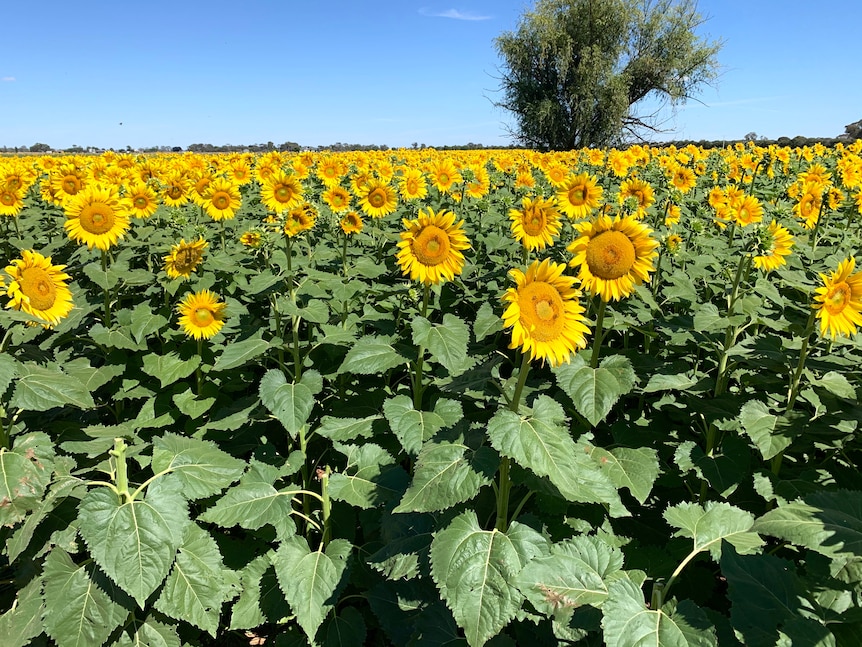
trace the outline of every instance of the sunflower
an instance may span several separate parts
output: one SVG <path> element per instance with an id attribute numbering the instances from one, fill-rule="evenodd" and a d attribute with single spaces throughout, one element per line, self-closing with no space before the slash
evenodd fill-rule
<path id="1" fill-rule="evenodd" d="M 203 197 L 202 205 L 207 214 L 215 221 L 228 220 L 233 219 L 242 202 L 242 198 L 238 185 L 227 178 L 217 177 L 208 185 Z"/>
<path id="2" fill-rule="evenodd" d="M 322 197 L 323 201 L 327 204 L 334 213 L 339 213 L 348 210 L 350 207 L 351 196 L 348 190 L 340 186 L 334 185 L 323 192 Z"/>
<path id="3" fill-rule="evenodd" d="M 677 234 L 669 234 L 665 240 L 665 246 L 668 252 L 673 255 L 679 252 L 681 246 L 684 240 Z"/>
<path id="4" fill-rule="evenodd" d="M 135 217 L 145 219 L 153 215 L 159 206 L 159 200 L 157 194 L 150 184 L 138 181 L 133 183 L 128 187 L 121 203 L 128 213 Z"/>
<path id="5" fill-rule="evenodd" d="M 241 244 L 247 247 L 256 248 L 260 247 L 262 240 L 262 236 L 260 232 L 256 231 L 249 231 L 242 234 L 239 239 Z"/>
<path id="6" fill-rule="evenodd" d="M 178 207 L 187 203 L 190 199 L 188 192 L 190 188 L 190 179 L 181 171 L 175 170 L 169 172 L 161 178 L 162 187 L 160 192 L 160 196 L 165 205 L 169 206 Z"/>
<path id="7" fill-rule="evenodd" d="M 118 193 L 115 187 L 93 184 L 83 189 L 64 203 L 67 220 L 64 224 L 64 228 L 72 239 L 91 248 L 95 247 L 103 251 L 107 250 L 121 239 L 130 226 L 129 218 L 125 210 L 121 207 Z"/>
<path id="8" fill-rule="evenodd" d="M 350 211 L 341 218 L 340 223 L 341 228 L 344 233 L 349 235 L 360 232 L 363 228 L 364 224 L 360 215 L 355 211 Z"/>
<path id="9" fill-rule="evenodd" d="M 398 179 L 399 191 L 403 200 L 411 200 L 424 199 L 427 195 L 427 183 L 424 174 L 420 169 L 412 168 L 407 168 Z"/>
<path id="10" fill-rule="evenodd" d="M 297 235 L 312 228 L 316 221 L 316 211 L 309 203 L 305 203 L 292 209 L 286 214 L 283 229 L 284 234 L 290 237 Z"/>
<path id="11" fill-rule="evenodd" d="M 579 301 L 580 292 L 573 287 L 577 278 L 564 275 L 565 265 L 546 260 L 533 262 L 525 273 L 518 269 L 513 269 L 509 272 L 517 287 L 508 289 L 502 298 L 508 305 L 503 315 L 504 328 L 512 328 L 511 348 L 521 348 L 522 352 L 529 354 L 531 360 L 538 358 L 554 366 L 569 362 L 573 353 L 587 345 L 585 335 L 589 333 L 583 309 Z"/>
<path id="12" fill-rule="evenodd" d="M 687 167 L 679 165 L 671 169 L 672 174 L 670 179 L 672 185 L 682 193 L 687 193 L 696 185 L 696 178 L 693 170 Z"/>
<path id="13" fill-rule="evenodd" d="M 799 198 L 797 202 L 792 209 L 795 214 L 802 220 L 803 227 L 810 229 L 814 228 L 819 218 L 823 203 L 822 194 L 814 187 L 809 187 Z"/>
<path id="14" fill-rule="evenodd" d="M 434 187 L 442 193 L 447 193 L 451 192 L 453 185 L 462 182 L 462 177 L 451 158 L 441 157 L 431 163 L 428 171 L 428 175 Z"/>
<path id="15" fill-rule="evenodd" d="M 571 176 L 562 183 L 557 193 L 558 207 L 571 219 L 587 218 L 593 210 L 599 207 L 603 192 L 603 188 L 598 185 L 594 177 L 584 172 L 575 176 Z"/>
<path id="16" fill-rule="evenodd" d="M 226 304 L 219 301 L 217 295 L 208 290 L 203 290 L 199 292 L 187 294 L 177 308 L 178 313 L 180 314 L 179 323 L 185 334 L 196 339 L 210 339 L 220 331 L 224 324 L 225 310 Z"/>
<path id="17" fill-rule="evenodd" d="M 632 202 L 634 206 L 634 214 L 639 217 L 643 217 L 646 211 L 655 201 L 654 192 L 652 187 L 649 183 L 637 178 L 632 178 L 621 183 L 618 197 L 618 201 L 621 206 L 628 201 Z"/>
<path id="18" fill-rule="evenodd" d="M 771 221 L 762 236 L 763 240 L 762 244 L 764 253 L 753 258 L 753 262 L 756 267 L 767 272 L 778 268 L 784 265 L 787 261 L 784 257 L 790 254 L 794 241 L 788 230 L 774 221 Z"/>
<path id="19" fill-rule="evenodd" d="M 547 246 L 553 245 L 553 240 L 560 232 L 559 212 L 556 210 L 554 200 L 540 198 L 532 199 L 526 196 L 522 201 L 522 209 L 510 209 L 511 231 L 515 238 L 523 244 L 526 249 L 531 250 L 543 249 Z"/>
<path id="20" fill-rule="evenodd" d="M 65 265 L 52 265 L 51 257 L 46 257 L 35 251 L 23 250 L 20 259 L 15 259 L 5 270 L 13 281 L 6 287 L 6 295 L 12 299 L 6 307 L 22 311 L 41 320 L 46 327 L 53 327 L 69 314 L 73 308 L 72 295 L 65 281 L 71 277 L 63 272 Z"/>
<path id="21" fill-rule="evenodd" d="M 464 220 L 455 223 L 455 215 L 450 211 L 442 210 L 436 213 L 429 207 L 426 211 L 420 210 L 416 219 L 412 220 L 404 219 L 403 224 L 406 230 L 400 234 L 401 240 L 398 244 L 397 261 L 404 275 L 409 275 L 411 280 L 418 280 L 427 284 L 437 284 L 445 280 L 452 280 L 456 274 L 460 274 L 464 264 L 464 257 L 461 251 L 470 248 L 470 243 L 463 231 Z"/>
<path id="22" fill-rule="evenodd" d="M 736 224 L 743 227 L 753 223 L 758 223 L 762 221 L 764 210 L 759 200 L 754 195 L 746 195 L 741 198 L 730 202 L 730 212 Z"/>
<path id="23" fill-rule="evenodd" d="M 298 179 L 293 175 L 289 175 L 279 170 L 274 172 L 262 182 L 260 193 L 260 199 L 268 209 L 277 214 L 295 207 L 301 203 L 303 198 L 303 188 Z"/>
<path id="24" fill-rule="evenodd" d="M 163 259 L 165 263 L 164 270 L 170 278 L 190 278 L 191 273 L 194 272 L 202 260 L 204 252 L 208 244 L 202 237 L 197 240 L 186 243 L 184 239 L 172 247 L 169 253 Z"/>
<path id="25" fill-rule="evenodd" d="M 631 294 L 635 285 L 649 280 L 649 273 L 654 271 L 653 261 L 657 256 L 658 241 L 651 237 L 652 230 L 632 216 L 622 218 L 601 216 L 594 220 L 574 225 L 580 236 L 567 246 L 567 250 L 574 255 L 568 265 L 579 268 L 578 276 L 584 288 L 593 294 L 599 294 L 604 301 L 618 300 Z"/>
<path id="26" fill-rule="evenodd" d="M 14 189 L 0 186 L 0 216 L 15 216 L 20 212 L 23 207 L 22 192 L 18 189 Z"/>
<path id="27" fill-rule="evenodd" d="M 359 197 L 359 204 L 362 210 L 368 215 L 374 218 L 378 218 L 383 217 L 394 212 L 397 207 L 397 198 L 395 190 L 387 183 L 370 177 Z"/>
<path id="28" fill-rule="evenodd" d="M 829 277 L 823 274 L 819 275 L 825 285 L 816 289 L 816 294 L 814 298 L 817 303 L 814 307 L 818 309 L 817 316 L 820 320 L 820 331 L 823 336 L 830 335 L 833 339 L 840 334 L 850 336 L 856 333 L 858 325 L 862 325 L 862 272 L 852 273 L 855 267 L 855 259 L 851 257 L 839 263 L 837 270 Z"/>

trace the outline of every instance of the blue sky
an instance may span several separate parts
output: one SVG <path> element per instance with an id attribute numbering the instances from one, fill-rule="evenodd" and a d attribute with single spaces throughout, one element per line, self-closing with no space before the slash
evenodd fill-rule
<path id="1" fill-rule="evenodd" d="M 105 147 L 187 146 L 192 143 L 239 144 L 292 141 L 311 146 L 347 143 L 410 146 L 413 142 L 433 146 L 479 143 L 489 146 L 509 145 L 509 114 L 496 107 L 499 63 L 493 40 L 502 32 L 515 29 L 520 15 L 533 4 L 524 0 L 330 0 L 326 2 L 290 1 L 154 0 L 144 3 L 44 0 L 38 3 L 12 2 L 4 10 L 3 44 L 0 53 L 0 145 L 17 146 L 43 142 L 61 149 L 75 144 Z M 858 0 L 828 0 L 816 3 L 787 0 L 701 0 L 698 7 L 707 20 L 698 30 L 703 37 L 724 40 L 719 80 L 666 121 L 670 131 L 655 139 L 738 139 L 752 131 L 767 138 L 837 136 L 848 123 L 862 119 L 862 85 L 858 66 L 862 56 L 862 43 L 854 31 Z"/>

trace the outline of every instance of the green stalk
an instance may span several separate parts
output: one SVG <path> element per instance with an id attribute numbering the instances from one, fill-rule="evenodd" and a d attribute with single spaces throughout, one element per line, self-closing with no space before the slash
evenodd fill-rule
<path id="1" fill-rule="evenodd" d="M 344 233 L 343 235 L 342 258 L 342 272 L 344 277 L 348 277 L 347 260 L 348 238 L 349 238 L 348 234 Z"/>
<path id="2" fill-rule="evenodd" d="M 512 484 L 510 475 L 511 461 L 510 457 L 503 457 L 500 466 L 497 493 L 497 512 L 495 528 L 503 533 L 508 529 L 509 523 L 508 515 L 509 501 Z M 530 367 L 530 357 L 528 353 L 522 352 L 522 359 L 517 384 L 509 407 L 515 414 L 519 412 L 521 397 Z"/>
<path id="3" fill-rule="evenodd" d="M 104 293 L 104 324 L 106 328 L 110 328 L 111 324 L 111 315 L 110 292 L 109 288 L 106 286 Z M 101 262 L 101 269 L 107 276 L 107 251 L 102 249 Z M 106 282 L 107 284 L 107 277 Z"/>
<path id="4" fill-rule="evenodd" d="M 128 447 L 123 438 L 114 438 L 114 448 L 109 451 L 109 455 L 115 459 L 116 463 L 116 476 L 115 480 L 118 496 L 126 502 L 131 502 L 133 499 L 129 492 L 127 468 L 125 453 Z"/>
<path id="5" fill-rule="evenodd" d="M 325 469 L 319 470 L 319 474 L 321 483 L 322 503 L 322 508 L 321 512 L 322 516 L 323 528 L 321 542 L 321 547 L 325 549 L 331 538 L 331 526 L 330 522 L 331 510 L 331 501 L 328 489 L 328 481 L 331 470 L 328 465 Z"/>
<path id="6" fill-rule="evenodd" d="M 203 361 L 202 352 L 203 339 L 198 337 L 197 342 L 197 353 L 200 360 L 195 370 L 196 378 L 196 394 L 200 396 L 202 389 L 202 372 L 201 365 Z"/>
<path id="7" fill-rule="evenodd" d="M 590 366 L 595 369 L 598 365 L 600 348 L 604 338 L 605 332 L 603 328 L 603 324 L 606 308 L 606 301 L 600 297 L 596 297 L 599 299 L 599 304 L 596 319 L 596 325 L 594 333 L 594 339 L 590 362 Z"/>
<path id="8" fill-rule="evenodd" d="M 414 395 L 413 400 L 414 409 L 421 410 L 422 396 L 424 391 L 423 380 L 423 368 L 425 349 L 424 345 L 419 345 L 417 359 L 415 365 L 413 384 Z M 422 308 L 422 317 L 427 319 L 427 313 L 430 294 L 430 283 L 424 283 L 423 301 Z"/>

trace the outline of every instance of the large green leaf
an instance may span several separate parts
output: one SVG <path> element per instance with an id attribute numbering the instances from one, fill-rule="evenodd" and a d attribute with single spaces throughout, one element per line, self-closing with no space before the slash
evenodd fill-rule
<path id="1" fill-rule="evenodd" d="M 626 487 L 641 504 L 645 503 L 659 474 L 660 468 L 656 450 L 649 448 L 634 448 L 618 447 L 609 451 L 598 447 L 590 447 L 590 455 L 608 475 L 612 483 L 618 488 Z"/>
<path id="2" fill-rule="evenodd" d="M 468 500 L 475 496 L 481 487 L 490 483 L 494 476 L 499 462 L 497 454 L 485 446 L 475 450 L 460 442 L 431 442 L 425 443 L 419 454 L 414 469 L 413 479 L 394 512 L 431 512 L 443 510 Z"/>
<path id="3" fill-rule="evenodd" d="M 258 469 L 254 466 L 242 479 L 239 484 L 227 490 L 223 496 L 211 507 L 200 514 L 199 520 L 214 523 L 226 528 L 238 526 L 251 530 L 256 530 L 267 524 L 273 525 L 281 534 L 291 535 L 295 527 L 291 516 L 293 512 L 292 502 L 299 492 L 298 488 L 275 489 L 273 482 L 280 477 L 277 469 L 270 466 Z"/>
<path id="4" fill-rule="evenodd" d="M 752 530 L 754 519 L 753 514 L 723 502 L 708 502 L 703 505 L 692 503 L 681 503 L 667 509 L 664 513 L 665 520 L 672 526 L 678 529 L 674 536 L 694 539 L 694 552 L 709 551 L 714 559 L 719 560 L 722 540 L 728 541 L 742 553 L 751 553 L 757 551 L 764 543 L 758 534 Z"/>
<path id="5" fill-rule="evenodd" d="M 832 557 L 862 558 L 862 491 L 819 491 L 805 496 L 803 500 L 780 505 L 759 518 L 754 526 L 757 531 Z"/>
<path id="6" fill-rule="evenodd" d="M 618 355 L 606 357 L 597 368 L 591 368 L 579 354 L 571 363 L 562 365 L 554 369 L 558 385 L 572 400 L 577 411 L 594 426 L 605 418 L 619 398 L 632 390 L 637 380 L 635 373 L 628 358 Z"/>
<path id="7" fill-rule="evenodd" d="M 332 473 L 329 478 L 329 494 L 333 499 L 344 501 L 360 508 L 378 507 L 400 496 L 406 487 L 408 476 L 385 449 L 373 443 L 364 443 L 360 445 L 347 445 L 335 443 L 335 449 L 348 457 L 344 471 Z"/>
<path id="8" fill-rule="evenodd" d="M 215 372 L 225 371 L 239 367 L 258 357 L 269 349 L 270 345 L 268 341 L 258 338 L 253 338 L 230 343 L 221 355 L 219 356 L 211 370 Z"/>
<path id="9" fill-rule="evenodd" d="M 623 560 L 621 551 L 604 543 L 596 537 L 583 535 L 551 545 L 549 555 L 535 558 L 522 569 L 516 580 L 517 586 L 538 611 L 564 619 L 570 616 L 575 609 L 583 605 L 599 606 L 608 596 L 607 578 L 621 569 Z"/>
<path id="10" fill-rule="evenodd" d="M 182 494 L 189 500 L 204 498 L 216 494 L 239 478 L 245 470 L 245 462 L 231 456 L 217 447 L 213 442 L 168 433 L 153 440 L 152 470 L 156 473 L 170 471 L 182 484 Z"/>
<path id="11" fill-rule="evenodd" d="M 407 364 L 408 360 L 398 353 L 387 339 L 373 336 L 365 336 L 358 340 L 349 350 L 338 371 L 340 373 L 351 373 L 359 375 L 370 375 L 384 373 L 393 368 Z"/>
<path id="12" fill-rule="evenodd" d="M 215 636 L 218 630 L 222 604 L 230 598 L 239 581 L 238 574 L 224 566 L 218 546 L 213 538 L 193 522 L 187 526 L 176 560 L 155 607 L 163 613 L 175 619 L 189 622 Z"/>
<path id="13" fill-rule="evenodd" d="M 346 540 L 336 539 L 330 542 L 325 550 L 311 551 L 305 539 L 295 536 L 284 541 L 274 555 L 273 561 L 280 586 L 309 641 L 314 643 L 314 637 L 323 621 L 335 604 L 340 591 L 347 582 L 348 568 L 352 546 Z"/>
<path id="14" fill-rule="evenodd" d="M 22 520 L 27 513 L 35 509 L 41 504 L 43 495 L 51 479 L 54 461 L 53 443 L 46 434 L 39 432 L 15 438 L 14 450 L 10 451 L 5 448 L 0 448 L 0 525 L 12 526 Z"/>
<path id="15" fill-rule="evenodd" d="M 143 620 L 131 619 L 115 643 L 110 647 L 180 647 L 181 643 L 175 627 L 160 622 L 150 616 Z"/>
<path id="16" fill-rule="evenodd" d="M 163 388 L 168 386 L 191 375 L 201 363 L 201 357 L 196 354 L 187 359 L 181 359 L 178 353 L 170 352 L 164 355 L 152 353 L 145 355 L 143 359 L 143 371 L 159 380 Z"/>
<path id="17" fill-rule="evenodd" d="M 260 382 L 259 393 L 262 403 L 282 424 L 292 438 L 296 437 L 300 429 L 307 422 L 315 402 L 311 388 L 302 382 L 296 383 L 288 383 L 284 374 L 276 369 L 270 369 L 263 377 Z"/>
<path id="18" fill-rule="evenodd" d="M 43 579 L 44 583 L 45 630 L 59 647 L 91 647 L 101 645 L 129 614 L 129 610 L 115 600 L 122 597 L 104 577 L 100 577 L 93 562 L 82 565 L 75 564 L 66 552 L 56 546 L 45 560 Z"/>
<path id="19" fill-rule="evenodd" d="M 418 454 L 424 442 L 428 440 L 441 429 L 452 426 L 464 416 L 460 405 L 457 401 L 442 399 L 437 401 L 433 412 L 414 410 L 412 399 L 405 395 L 399 395 L 386 400 L 383 405 L 384 414 L 392 429 L 406 452 L 412 455 Z"/>
<path id="20" fill-rule="evenodd" d="M 326 637 L 322 647 L 364 647 L 367 633 L 365 622 L 361 613 L 355 607 L 345 607 L 338 615 L 333 617 L 326 627 Z"/>
<path id="21" fill-rule="evenodd" d="M 714 647 L 718 644 L 715 631 L 704 612 L 691 602 L 684 601 L 678 605 L 668 603 L 660 609 L 650 609 L 646 606 L 641 589 L 631 580 L 622 578 L 610 583 L 608 597 L 602 608 L 602 618 L 603 638 L 607 647 Z"/>
<path id="22" fill-rule="evenodd" d="M 149 485 L 144 500 L 122 501 L 108 488 L 100 487 L 90 490 L 79 504 L 79 531 L 87 544 L 94 559 L 110 578 L 128 593 L 143 607 L 147 599 L 165 579 L 174 561 L 177 549 L 182 542 L 184 529 L 189 522 L 187 502 L 173 484 L 168 485 L 163 478 Z"/>
<path id="23" fill-rule="evenodd" d="M 352 441 L 362 438 L 367 438 L 373 436 L 373 425 L 376 420 L 382 419 L 381 415 L 373 415 L 362 418 L 344 418 L 329 416 L 323 416 L 320 421 L 320 425 L 315 430 L 316 433 L 325 438 L 335 441 L 341 442 Z"/>
<path id="24" fill-rule="evenodd" d="M 481 528 L 473 511 L 466 511 L 457 517 L 443 530 L 438 532 L 432 543 L 431 552 L 432 576 L 444 601 L 452 611 L 458 625 L 464 629 L 468 643 L 473 647 L 480 647 L 505 627 L 515 616 L 523 600 L 523 595 L 516 585 L 519 572 L 530 560 L 547 552 L 544 541 L 536 532 L 515 522 L 505 534 L 498 530 L 486 531 Z"/>
<path id="25" fill-rule="evenodd" d="M 11 400 L 11 407 L 32 411 L 47 411 L 53 408 L 69 405 L 83 409 L 90 409 L 96 406 L 91 394 L 87 388 L 77 379 L 62 372 L 59 368 L 55 369 L 28 364 L 18 364 L 18 377 L 15 381 L 15 386 Z"/>
<path id="26" fill-rule="evenodd" d="M 11 355 L 3 353 L 5 354 L 0 354 L 0 400 L 12 382 L 15 375 L 17 362 Z"/>
<path id="27" fill-rule="evenodd" d="M 753 441 L 765 460 L 770 460 L 789 446 L 797 432 L 793 428 L 789 420 L 783 416 L 772 415 L 765 404 L 756 400 L 751 400 L 743 405 L 739 415 L 739 421 L 743 432 Z"/>
<path id="28" fill-rule="evenodd" d="M 12 607 L 0 616 L 0 634 L 3 638 L 3 647 L 24 647 L 31 644 L 31 640 L 43 632 L 44 626 L 43 614 L 45 609 L 41 597 L 42 582 L 41 578 L 34 578 L 25 586 L 19 590 Z"/>
<path id="29" fill-rule="evenodd" d="M 425 348 L 430 352 L 433 359 L 447 369 L 450 375 L 459 375 L 471 367 L 475 363 L 467 353 L 469 338 L 469 330 L 466 324 L 456 316 L 446 313 L 441 324 L 433 324 L 423 317 L 415 317 L 412 322 L 412 335 L 414 344 Z"/>
<path id="30" fill-rule="evenodd" d="M 506 409 L 499 410 L 488 424 L 488 435 L 491 445 L 504 456 L 512 458 L 520 465 L 540 476 L 547 477 L 564 498 L 572 502 L 605 503 L 610 505 L 611 513 L 618 516 L 627 514 L 609 477 L 588 455 L 589 449 L 580 450 L 564 425 L 565 415 L 561 405 L 547 395 L 538 395 L 533 404 L 532 411 L 526 418 Z"/>
<path id="31" fill-rule="evenodd" d="M 150 335 L 159 331 L 168 324 L 168 319 L 162 315 L 154 312 L 150 304 L 145 301 L 141 301 L 135 308 L 132 313 L 131 318 L 130 331 L 136 342 L 141 343 Z"/>

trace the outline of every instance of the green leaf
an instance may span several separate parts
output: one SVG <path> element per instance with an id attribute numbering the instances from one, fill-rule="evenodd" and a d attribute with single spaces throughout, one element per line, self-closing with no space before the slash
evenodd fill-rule
<path id="1" fill-rule="evenodd" d="M 365 443 L 361 445 L 343 445 L 336 442 L 335 449 L 348 457 L 347 464 L 342 472 L 332 473 L 329 478 L 329 495 L 336 500 L 340 500 L 364 509 L 380 506 L 400 496 L 406 487 L 408 476 L 385 449 L 373 443 Z"/>
<path id="2" fill-rule="evenodd" d="M 224 371 L 243 366 L 253 359 L 257 358 L 269 349 L 270 345 L 268 341 L 257 338 L 253 338 L 230 343 L 219 357 L 210 371 L 215 372 Z"/>
<path id="3" fill-rule="evenodd" d="M 5 448 L 0 448 L 0 525 L 11 526 L 24 519 L 26 514 L 40 506 L 45 491 L 52 476 L 54 454 L 51 440 L 46 434 L 39 432 L 16 438 L 14 451 L 10 451 Z"/>
<path id="4" fill-rule="evenodd" d="M 66 552 L 56 546 L 45 560 L 43 579 L 44 583 L 45 631 L 56 643 L 58 647 L 90 647 L 103 644 L 114 630 L 127 616 L 130 611 L 117 603 L 116 598 L 121 597 L 103 577 L 99 577 L 94 564 L 76 565 Z"/>
<path id="5" fill-rule="evenodd" d="M 856 390 L 852 385 L 844 374 L 833 371 L 829 371 L 819 378 L 812 381 L 813 385 L 821 387 L 833 394 L 841 398 L 852 400 L 856 400 Z"/>
<path id="6" fill-rule="evenodd" d="M 476 314 L 473 323 L 473 329 L 474 337 L 477 341 L 481 340 L 490 335 L 503 330 L 503 322 L 501 317 L 495 313 L 489 302 L 483 302 Z"/>
<path id="7" fill-rule="evenodd" d="M 239 485 L 231 488 L 211 507 L 204 511 L 199 517 L 201 521 L 215 523 L 226 528 L 238 526 L 251 530 L 256 530 L 269 523 L 289 535 L 293 525 L 291 517 L 293 512 L 292 501 L 298 492 L 298 488 L 288 488 L 278 491 L 272 484 L 279 474 L 272 475 L 271 481 L 255 473 L 249 473 L 253 475 L 244 478 Z"/>
<path id="8" fill-rule="evenodd" d="M 790 422 L 785 418 L 771 414 L 765 404 L 755 399 L 747 402 L 742 406 L 739 417 L 741 429 L 755 444 L 765 460 L 772 459 L 790 445 L 795 434 L 790 430 Z"/>
<path id="9" fill-rule="evenodd" d="M 643 393 L 648 393 L 671 390 L 678 390 L 683 391 L 695 385 L 698 381 L 696 378 L 690 376 L 685 373 L 669 374 L 654 373 L 650 378 L 647 384 L 643 389 Z"/>
<path id="10" fill-rule="evenodd" d="M 467 353 L 467 348 L 469 340 L 469 330 L 466 324 L 456 316 L 446 313 L 441 324 L 432 324 L 426 319 L 422 317 L 415 317 L 412 322 L 412 335 L 414 344 L 427 349 L 431 354 L 432 358 L 444 367 L 453 376 L 459 375 L 471 367 L 474 362 Z"/>
<path id="11" fill-rule="evenodd" d="M 745 647 L 773 647 L 777 642 L 779 626 L 797 617 L 801 606 L 802 588 L 796 576 L 793 563 L 770 555 L 739 556 L 730 546 L 725 546 L 720 561 L 721 571 L 728 584 L 728 596 L 732 604 L 730 614 L 733 627 L 743 635 Z"/>
<path id="12" fill-rule="evenodd" d="M 143 371 L 147 374 L 159 379 L 160 383 L 163 388 L 168 386 L 191 375 L 201 363 L 200 355 L 194 355 L 183 361 L 176 352 L 170 352 L 165 355 L 158 355 L 154 353 L 145 355 L 143 359 Z"/>
<path id="13" fill-rule="evenodd" d="M 175 488 L 160 485 L 159 480 L 148 487 L 144 500 L 120 502 L 116 494 L 107 488 L 99 487 L 89 491 L 79 504 L 79 531 L 87 544 L 94 559 L 110 578 L 134 598 L 141 607 L 167 576 L 183 538 L 183 532 L 189 521 L 186 501 Z"/>
<path id="14" fill-rule="evenodd" d="M 659 474 L 660 468 L 656 450 L 649 448 L 627 448 L 623 447 L 615 448 L 610 451 L 594 446 L 590 451 L 590 455 L 608 475 L 612 483 L 618 488 L 626 487 L 641 504 L 645 503 Z"/>
<path id="15" fill-rule="evenodd" d="M 280 586 L 309 641 L 313 643 L 318 629 L 337 601 L 339 592 L 347 583 L 348 568 L 352 546 L 346 540 L 336 539 L 330 542 L 325 550 L 311 551 L 305 539 L 295 536 L 284 541 L 274 555 L 273 561 Z"/>
<path id="16" fill-rule="evenodd" d="M 7 389 L 12 382 L 15 375 L 17 362 L 11 355 L 3 353 L 5 354 L 0 354 L 0 400 Z"/>
<path id="17" fill-rule="evenodd" d="M 99 345 L 122 350 L 141 351 L 146 350 L 146 343 L 135 341 L 130 334 L 128 327 L 120 326 L 109 329 L 99 323 L 92 325 L 89 331 L 90 337 Z"/>
<path id="18" fill-rule="evenodd" d="M 516 579 L 517 586 L 536 609 L 548 616 L 566 620 L 577 607 L 585 605 L 599 606 L 608 596 L 606 579 L 622 567 L 623 559 L 621 551 L 617 548 L 609 546 L 596 537 L 583 535 L 551 545 L 549 555 L 535 558 L 524 567 Z"/>
<path id="19" fill-rule="evenodd" d="M 434 412 L 420 411 L 414 409 L 412 399 L 404 394 L 387 399 L 383 404 L 384 414 L 392 429 L 406 452 L 415 456 L 420 450 L 424 442 L 428 440 L 441 429 L 454 425 L 463 415 L 460 404 L 454 401 L 441 399 L 435 405 Z"/>
<path id="20" fill-rule="evenodd" d="M 148 336 L 161 330 L 168 324 L 168 319 L 162 315 L 154 312 L 148 302 L 145 301 L 138 304 L 132 312 L 130 330 L 132 336 L 137 343 L 142 344 Z"/>
<path id="21" fill-rule="evenodd" d="M 239 583 L 239 578 L 235 572 L 224 567 L 218 546 L 213 538 L 196 524 L 188 524 L 176 560 L 160 596 L 155 604 L 156 609 L 177 620 L 186 621 L 214 636 L 218 632 L 221 609 Z"/>
<path id="22" fill-rule="evenodd" d="M 15 381 L 15 386 L 10 403 L 11 407 L 32 411 L 47 411 L 53 408 L 70 405 L 83 409 L 91 409 L 96 407 L 95 403 L 89 391 L 81 382 L 70 375 L 64 374 L 61 370 L 42 367 L 29 364 L 19 364 L 18 369 L 19 376 Z"/>
<path id="23" fill-rule="evenodd" d="M 757 531 L 812 550 L 832 558 L 843 557 L 862 557 L 862 492 L 842 490 L 829 492 L 825 491 L 808 494 L 803 500 L 780 505 L 759 518 L 754 526 Z"/>
<path id="24" fill-rule="evenodd" d="M 722 540 L 726 540 L 742 553 L 756 552 L 764 543 L 758 534 L 752 530 L 754 519 L 753 514 L 723 502 L 708 502 L 703 505 L 692 503 L 681 503 L 667 509 L 663 516 L 670 525 L 679 530 L 673 536 L 690 538 L 694 540 L 693 552 L 709 551 L 716 561 L 720 557 Z"/>
<path id="25" fill-rule="evenodd" d="M 315 403 L 311 389 L 300 381 L 299 383 L 287 383 L 285 375 L 278 369 L 270 369 L 263 377 L 260 382 L 259 393 L 262 403 L 282 424 L 292 438 L 296 438 L 297 433 L 307 422 Z"/>
<path id="26" fill-rule="evenodd" d="M 152 470 L 156 473 L 170 471 L 182 484 L 181 493 L 189 500 L 204 498 L 215 494 L 227 487 L 241 476 L 245 468 L 245 462 L 231 456 L 217 447 L 213 442 L 168 433 L 153 440 Z"/>
<path id="27" fill-rule="evenodd" d="M 24 647 L 31 644 L 31 640 L 43 632 L 44 624 L 43 616 L 44 610 L 41 593 L 42 585 L 42 579 L 37 577 L 32 579 L 26 586 L 19 590 L 11 608 L 0 616 L 0 634 L 3 638 L 3 647 Z"/>
<path id="28" fill-rule="evenodd" d="M 669 603 L 660 609 L 650 609 L 646 606 L 641 589 L 630 579 L 620 579 L 610 583 L 608 597 L 602 608 L 602 619 L 603 637 L 607 647 L 714 647 L 718 644 L 715 631 L 704 612 L 691 602 L 685 601 L 677 605 Z"/>
<path id="29" fill-rule="evenodd" d="M 499 462 L 497 455 L 490 448 L 482 447 L 475 451 L 463 443 L 436 442 L 428 442 L 421 449 L 414 468 L 413 480 L 394 512 L 431 512 L 443 510 L 473 498 L 481 488 L 492 481 Z"/>
<path id="30" fill-rule="evenodd" d="M 112 647 L 180 647 L 181 643 L 175 627 L 169 626 L 158 621 L 151 617 L 141 620 L 133 617 L 124 628 L 123 632 Z"/>
<path id="31" fill-rule="evenodd" d="M 512 458 L 521 466 L 530 470 L 539 476 L 547 477 L 565 499 L 573 502 L 606 503 L 610 505 L 612 515 L 619 516 L 627 514 L 609 477 L 588 455 L 590 447 L 579 448 L 570 436 L 564 425 L 565 415 L 561 405 L 547 395 L 538 395 L 533 404 L 532 411 L 526 418 L 505 409 L 499 410 L 488 424 L 488 435 L 491 445 L 504 456 Z"/>
<path id="32" fill-rule="evenodd" d="M 389 370 L 407 364 L 408 360 L 401 356 L 386 339 L 373 336 L 366 336 L 361 338 L 351 347 L 337 373 L 351 373 L 359 375 L 370 375 L 384 373 Z"/>
<path id="33" fill-rule="evenodd" d="M 594 426 L 604 419 L 621 396 L 631 392 L 636 382 L 637 378 L 629 360 L 621 355 L 604 358 L 597 369 L 588 366 L 579 354 L 570 364 L 564 364 L 554 369 L 558 385 L 572 400 L 577 411 Z"/>
<path id="34" fill-rule="evenodd" d="M 361 438 L 368 438 L 373 436 L 373 423 L 383 418 L 377 414 L 363 418 L 341 418 L 330 416 L 323 416 L 320 421 L 320 425 L 315 430 L 318 435 L 331 440 L 339 442 L 352 441 Z"/>
<path id="35" fill-rule="evenodd" d="M 332 618 L 326 629 L 326 637 L 322 647 L 364 647 L 367 633 L 365 622 L 360 612 L 355 607 L 345 607 L 340 614 Z"/>
<path id="36" fill-rule="evenodd" d="M 432 543 L 431 552 L 432 576 L 444 601 L 452 611 L 458 625 L 464 629 L 468 643 L 473 647 L 480 647 L 497 634 L 514 618 L 523 600 L 523 595 L 516 586 L 517 575 L 529 560 L 542 554 L 540 537 L 536 540 L 536 534 L 515 521 L 505 534 L 497 530 L 485 531 L 479 525 L 474 511 L 466 511 L 454 519 L 447 528 L 437 533 Z"/>
<path id="37" fill-rule="evenodd" d="M 197 419 L 210 410 L 217 399 L 214 397 L 200 398 L 189 388 L 186 389 L 172 396 L 172 400 L 181 413 L 193 420 Z"/>
<path id="38" fill-rule="evenodd" d="M 693 324 L 693 330 L 697 332 L 715 332 L 725 330 L 729 324 L 729 320 L 720 313 L 716 305 L 711 303 L 706 303 L 697 307 L 694 313 Z"/>

